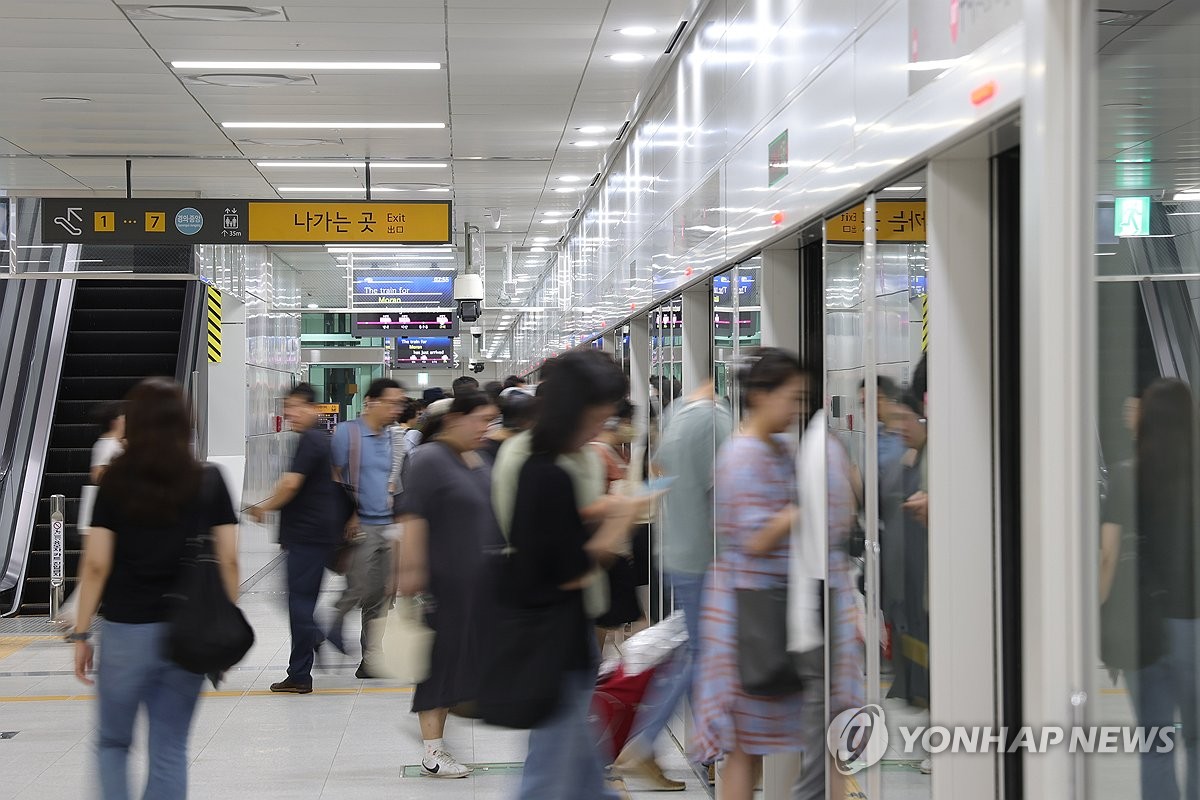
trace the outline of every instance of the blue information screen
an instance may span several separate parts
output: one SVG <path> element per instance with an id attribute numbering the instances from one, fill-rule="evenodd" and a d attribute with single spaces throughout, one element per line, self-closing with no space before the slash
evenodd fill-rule
<path id="1" fill-rule="evenodd" d="M 354 273 L 353 306 L 360 309 L 377 308 L 397 309 L 410 308 L 453 308 L 453 272 L 449 271 L 434 274 L 383 269 L 356 269 Z"/>
<path id="2" fill-rule="evenodd" d="M 714 276 L 713 281 L 714 305 L 733 305 L 731 296 L 732 282 L 731 274 Z M 744 300 L 750 297 L 754 288 L 755 278 L 753 274 L 738 275 L 737 295 Z"/>
<path id="3" fill-rule="evenodd" d="M 446 337 L 403 337 L 396 340 L 391 359 L 392 367 L 398 369 L 424 369 L 444 367 L 449 368 L 456 364 L 453 339 Z"/>

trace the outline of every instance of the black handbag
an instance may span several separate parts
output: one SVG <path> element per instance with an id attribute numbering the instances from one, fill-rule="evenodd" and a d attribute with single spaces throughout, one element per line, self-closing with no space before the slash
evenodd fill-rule
<path id="1" fill-rule="evenodd" d="M 223 673 L 243 659 L 255 642 L 254 632 L 241 610 L 227 595 L 213 547 L 213 537 L 207 529 L 200 529 L 188 542 L 189 556 L 184 565 L 178 588 L 173 597 L 175 603 L 168 620 L 167 657 L 185 670 L 202 675 Z M 221 480 L 220 476 L 211 470 L 206 470 L 204 481 Z M 200 497 L 210 496 L 206 491 Z"/>
<path id="2" fill-rule="evenodd" d="M 617 628 L 636 621 L 642 618 L 643 613 L 637 593 L 637 578 L 631 558 L 620 556 L 605 571 L 609 586 L 609 610 L 594 620 L 597 627 L 609 629 Z"/>
<path id="3" fill-rule="evenodd" d="M 532 729 L 549 718 L 559 709 L 568 648 L 565 643 L 578 632 L 575 628 L 575 615 L 570 604 L 558 603 L 549 606 L 533 608 L 498 607 L 483 644 L 484 656 L 476 712 L 488 724 L 514 729 Z"/>
<path id="4" fill-rule="evenodd" d="M 792 694 L 803 690 L 804 684 L 796 657 L 787 650 L 787 588 L 782 587 L 762 590 L 736 589 L 737 662 L 742 690 L 749 695 L 774 697 Z"/>

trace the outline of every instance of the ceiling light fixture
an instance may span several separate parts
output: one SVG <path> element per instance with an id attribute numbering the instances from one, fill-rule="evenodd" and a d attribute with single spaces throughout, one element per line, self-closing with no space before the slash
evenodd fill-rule
<path id="1" fill-rule="evenodd" d="M 556 193 L 565 193 L 576 192 L 581 191 L 583 187 L 559 187 L 552 190 Z"/>
<path id="2" fill-rule="evenodd" d="M 365 193 L 365 187 L 350 187 L 346 186 L 330 187 L 299 187 L 288 186 L 284 187 L 275 187 L 277 192 L 286 193 Z M 413 193 L 426 190 L 393 188 L 385 187 L 372 187 L 372 193 L 393 193 L 408 192 Z"/>
<path id="3" fill-rule="evenodd" d="M 447 124 L 439 122 L 224 122 L 221 126 L 227 129 L 254 128 L 273 129 L 444 129 Z"/>
<path id="4" fill-rule="evenodd" d="M 647 26 L 629 26 L 618 30 L 619 33 L 625 36 L 636 38 L 642 38 L 655 35 L 657 32 L 655 28 Z"/>
<path id="5" fill-rule="evenodd" d="M 1180 193 L 1176 193 L 1173 198 L 1173 201 L 1178 202 L 1185 202 L 1200 201 L 1200 192 L 1184 192 Z"/>
<path id="6" fill-rule="evenodd" d="M 407 70 L 441 70 L 442 64 L 438 62 L 336 62 L 306 61 L 172 61 L 171 66 L 178 70 L 210 69 L 219 70 L 223 69 L 320 71 L 384 71 Z"/>
<path id="7" fill-rule="evenodd" d="M 529 253 L 544 253 L 546 250 L 546 248 L 541 246 L 535 246 L 530 248 Z M 532 276 L 527 278 L 518 278 L 518 280 L 526 280 L 524 279 L 532 280 Z"/>
<path id="8" fill-rule="evenodd" d="M 619 52 L 608 56 L 612 61 L 620 63 L 636 63 L 644 60 L 645 56 L 641 53 L 627 52 Z"/>
<path id="9" fill-rule="evenodd" d="M 565 216 L 567 212 L 559 211 L 543 211 L 543 215 L 547 217 L 558 217 Z"/>
<path id="10" fill-rule="evenodd" d="M 570 143 L 574 146 L 582 148 L 590 148 L 599 146 L 601 143 L 597 141 L 593 140 L 581 140 Z"/>
<path id="11" fill-rule="evenodd" d="M 571 182 L 578 182 L 583 180 L 582 176 L 574 175 L 565 175 L 559 177 L 558 180 L 564 182 L 570 183 Z"/>
<path id="12" fill-rule="evenodd" d="M 538 242 L 548 242 L 553 240 L 552 237 L 538 236 L 539 237 L 534 237 L 533 241 Z"/>
<path id="13" fill-rule="evenodd" d="M 326 251 L 331 254 L 395 254 L 418 253 L 435 253 L 444 254 L 450 251 L 451 245 L 437 247 L 417 247 L 381 246 L 372 247 L 368 246 L 350 246 L 326 245 Z"/>
<path id="14" fill-rule="evenodd" d="M 41 102 L 55 104 L 83 104 L 92 102 L 92 98 L 64 96 L 53 96 L 41 98 Z"/>
<path id="15" fill-rule="evenodd" d="M 315 303 L 309 303 L 306 308 L 313 309 L 319 308 L 319 304 Z"/>
<path id="16" fill-rule="evenodd" d="M 590 125 L 577 128 L 576 130 L 583 134 L 592 135 L 602 134 L 607 130 L 605 126 L 597 125 Z"/>
<path id="17" fill-rule="evenodd" d="M 256 162 L 256 166 L 264 168 L 365 168 L 365 161 L 307 161 L 298 159 L 287 161 L 264 161 Z M 371 161 L 371 169 L 416 168 L 447 168 L 447 163 L 419 162 Z"/>
<path id="18" fill-rule="evenodd" d="M 904 192 L 919 191 L 924 187 L 917 185 L 897 185 L 884 188 L 882 191 L 889 192 Z"/>

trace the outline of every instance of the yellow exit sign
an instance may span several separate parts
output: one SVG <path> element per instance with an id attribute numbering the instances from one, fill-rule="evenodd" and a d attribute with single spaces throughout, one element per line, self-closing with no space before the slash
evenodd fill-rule
<path id="1" fill-rule="evenodd" d="M 876 242 L 917 243 L 926 242 L 926 201 L 921 200 L 905 201 L 876 201 Z M 865 207 L 861 204 L 826 220 L 826 240 L 832 242 L 863 243 L 865 236 Z"/>
<path id="2" fill-rule="evenodd" d="M 250 201 L 248 212 L 248 243 L 318 243 L 445 244 L 451 241 L 451 204 L 447 201 L 373 202 L 262 202 Z"/>

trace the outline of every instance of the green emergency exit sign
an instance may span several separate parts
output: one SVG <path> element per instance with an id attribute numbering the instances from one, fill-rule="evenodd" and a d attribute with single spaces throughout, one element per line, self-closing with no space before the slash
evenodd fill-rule
<path id="1" fill-rule="evenodd" d="M 1149 236 L 1150 232 L 1150 220 L 1151 198 L 1146 196 L 1115 197 L 1114 230 L 1115 236 L 1124 237 Z"/>

